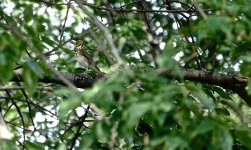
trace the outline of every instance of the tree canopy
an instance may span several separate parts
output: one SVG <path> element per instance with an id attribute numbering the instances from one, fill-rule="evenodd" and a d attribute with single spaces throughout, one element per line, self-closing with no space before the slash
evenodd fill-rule
<path id="1" fill-rule="evenodd" d="M 225 150 L 240 149 L 251 149 L 251 123 L 250 118 L 251 94 L 249 78 L 251 67 L 251 13 L 250 0 L 102 0 L 0 0 L 0 108 L 1 112 L 0 123 L 0 137 L 1 149 L 127 149 L 221 149 Z M 75 44 L 79 39 L 83 43 L 81 50 L 85 52 L 102 73 L 98 75 L 96 70 L 90 67 L 81 65 L 77 58 Z"/>

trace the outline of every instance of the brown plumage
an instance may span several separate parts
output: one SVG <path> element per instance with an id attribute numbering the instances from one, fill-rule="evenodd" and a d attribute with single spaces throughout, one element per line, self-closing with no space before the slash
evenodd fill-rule
<path id="1" fill-rule="evenodd" d="M 91 69 L 91 70 L 95 71 L 98 76 L 102 75 L 104 74 L 100 71 L 95 62 L 90 56 L 87 52 L 87 51 L 83 49 L 83 41 L 79 40 L 76 43 L 76 45 L 74 49 L 77 61 L 83 66 L 87 68 L 87 69 Z"/>

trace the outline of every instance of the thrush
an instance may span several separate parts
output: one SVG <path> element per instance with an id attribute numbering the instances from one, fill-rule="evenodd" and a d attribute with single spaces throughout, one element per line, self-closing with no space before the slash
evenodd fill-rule
<path id="1" fill-rule="evenodd" d="M 75 48 L 74 49 L 77 61 L 84 67 L 88 69 L 89 69 L 93 70 L 96 74 L 98 76 L 102 76 L 103 74 L 97 66 L 96 62 L 91 58 L 87 51 L 83 48 L 83 41 L 79 40 L 78 40 L 75 45 Z"/>

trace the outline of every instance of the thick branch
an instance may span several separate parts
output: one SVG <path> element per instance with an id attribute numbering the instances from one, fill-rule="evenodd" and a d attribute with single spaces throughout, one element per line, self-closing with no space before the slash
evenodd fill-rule
<path id="1" fill-rule="evenodd" d="M 75 85 L 76 87 L 80 88 L 84 88 L 91 87 L 98 79 L 89 75 L 85 74 L 76 73 L 60 72 L 63 76 L 65 78 Z M 65 84 L 62 80 L 57 77 L 53 76 L 44 75 L 43 78 L 41 78 L 40 77 L 39 82 L 48 83 L 54 83 L 58 84 L 65 85 Z M 21 77 L 22 72 L 17 72 L 13 79 L 11 80 L 15 81 L 19 81 L 21 80 L 20 75 Z"/>
<path id="2" fill-rule="evenodd" d="M 218 73 L 214 73 L 207 71 L 195 70 L 189 69 L 185 69 L 187 70 L 183 70 L 183 79 L 186 80 L 198 82 L 222 87 L 222 88 L 230 90 L 237 94 L 251 107 L 251 95 L 248 95 L 247 90 L 244 88 L 246 87 L 248 82 L 248 78 L 247 77 L 243 77 L 232 75 L 226 75 Z M 168 78 L 178 80 L 176 79 L 180 79 L 180 75 L 174 74 L 173 72 L 162 70 L 158 70 L 157 72 L 162 75 Z"/>
<path id="3" fill-rule="evenodd" d="M 251 107 L 251 95 L 248 95 L 248 94 L 245 88 L 246 87 L 248 82 L 248 78 L 247 77 L 243 77 L 232 75 L 226 75 L 218 73 L 214 73 L 206 71 L 199 70 L 185 69 L 183 71 L 183 79 L 177 74 L 172 73 L 174 72 L 158 69 L 160 70 L 156 70 L 157 73 L 169 79 L 178 80 L 187 80 L 197 82 L 204 83 L 212 85 L 219 86 L 225 89 L 231 90 L 237 94 Z M 99 79 L 86 74 L 72 73 L 65 72 L 61 72 L 62 75 L 71 82 L 75 84 L 76 87 L 81 88 L 85 88 L 90 87 Z M 49 83 L 54 83 L 64 85 L 64 84 L 60 79 L 53 77 L 47 76 L 42 77 L 44 78 L 39 79 L 40 82 Z M 12 79 L 16 81 L 19 80 L 18 75 Z"/>
<path id="4" fill-rule="evenodd" d="M 247 77 L 243 77 L 232 75 L 226 75 L 218 73 L 213 73 L 209 71 L 196 70 L 190 69 L 186 69 L 184 70 L 183 71 L 183 79 L 186 80 L 194 81 L 214 85 L 220 86 L 226 89 L 230 89 L 231 90 L 235 87 L 243 88 L 247 85 L 248 79 Z M 168 78 L 175 79 L 180 79 L 180 75 L 174 74 L 173 72 L 159 69 L 160 70 L 157 70 L 158 73 Z"/>

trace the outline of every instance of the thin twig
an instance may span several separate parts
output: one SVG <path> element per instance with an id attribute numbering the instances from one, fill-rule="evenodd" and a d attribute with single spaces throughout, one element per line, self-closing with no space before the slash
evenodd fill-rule
<path id="1" fill-rule="evenodd" d="M 143 12 L 145 13 L 139 15 L 141 15 L 141 18 L 147 27 L 148 28 L 147 31 L 147 35 L 148 33 L 147 38 L 148 36 L 147 40 L 151 47 L 149 53 L 151 54 L 152 60 L 154 64 L 154 67 L 157 68 L 158 66 L 157 61 L 156 63 L 157 52 L 161 50 L 160 49 L 158 45 L 159 45 L 159 41 L 157 41 L 157 38 L 155 33 L 153 32 L 151 24 L 151 18 L 150 20 L 148 12 Z M 145 10 L 145 9 L 144 5 L 142 1 L 139 1 L 138 5 L 136 6 L 137 8 L 137 10 Z"/>
<path id="2" fill-rule="evenodd" d="M 112 36 L 107 29 L 93 14 L 83 6 L 79 0 L 75 0 L 75 2 L 79 5 L 80 9 L 81 9 L 90 17 L 92 22 L 99 27 L 100 27 L 100 28 L 104 33 L 105 37 L 106 37 L 111 48 L 111 50 L 113 54 L 117 61 L 117 65 L 119 66 L 124 63 L 123 62 L 123 61 L 118 52 L 118 50 L 115 45 L 112 39 Z"/>
<path id="3" fill-rule="evenodd" d="M 163 13 L 197 13 L 201 11 L 195 10 L 189 10 L 191 9 L 185 10 L 142 10 L 130 9 L 114 8 L 110 8 L 106 7 L 98 6 L 82 1 L 81 2 L 79 1 L 80 2 L 79 4 L 88 6 L 94 8 L 101 10 L 109 11 L 124 12 L 122 13 L 128 12 L 126 13 L 133 12 L 143 12 L 158 13 L 162 12 Z M 203 9 L 205 10 L 200 10 L 204 12 L 211 11 L 213 10 L 211 9 Z"/>
<path id="4" fill-rule="evenodd" d="M 54 116 L 55 116 L 55 114 L 48 110 L 42 107 L 30 100 L 29 102 L 37 109 L 42 112 L 45 113 L 51 117 L 54 117 L 56 119 Z M 0 91 L 3 91 L 8 90 L 6 91 L 13 90 L 21 90 L 26 88 L 23 86 L 0 86 Z M 42 89 L 40 90 L 48 91 L 52 92 L 52 91 L 51 89 L 45 90 L 44 90 L 45 88 L 43 87 L 39 88 L 41 87 L 37 87 L 37 89 Z M 10 97 L 0 97 L 0 99 L 5 99 Z M 17 100 L 19 101 L 26 102 L 25 100 Z M 15 99 L 13 98 L 12 98 L 13 100 Z M 45 112 L 49 112 L 47 113 Z"/>
<path id="5" fill-rule="evenodd" d="M 69 1 L 67 5 L 67 9 L 66 14 L 64 21 L 64 23 L 62 27 L 61 32 L 59 43 L 63 42 L 62 41 L 62 39 L 64 32 L 65 28 L 67 19 L 68 19 L 68 16 L 71 5 L 71 1 Z"/>
<path id="6" fill-rule="evenodd" d="M 27 105 L 29 110 L 29 116 L 32 122 L 32 124 L 35 130 L 36 130 L 35 124 L 33 120 L 32 113 L 31 104 L 30 106 L 30 101 L 31 101 L 27 94 L 24 90 L 25 89 L 21 89 L 21 91 L 26 100 Z M 22 85 L 18 82 L 17 81 L 18 86 L 20 86 Z"/>
<path id="7" fill-rule="evenodd" d="M 39 2 L 41 2 L 47 5 L 47 6 L 60 5 L 67 5 L 67 3 L 59 3 L 51 2 L 47 0 L 39 0 Z"/>
<path id="8" fill-rule="evenodd" d="M 26 87 L 24 86 L 0 86 L 0 91 L 9 90 L 19 90 L 26 89 Z M 52 92 L 54 91 L 50 88 L 48 88 L 37 86 L 39 87 L 36 87 L 37 90 L 48 91 L 48 92 Z"/>
<path id="9" fill-rule="evenodd" d="M 24 118 L 20 109 L 17 104 L 12 97 L 9 91 L 7 90 L 5 91 L 8 97 L 12 102 L 12 103 L 15 107 L 21 119 L 21 120 L 23 127 L 23 141 L 25 141 L 25 125 Z M 24 147 L 23 148 L 24 150 Z"/>
<path id="10" fill-rule="evenodd" d="M 84 33 L 74 38 L 71 39 L 76 39 L 84 35 L 89 34 L 91 35 L 96 42 L 97 46 L 97 50 L 94 56 L 96 56 L 98 52 L 103 52 L 103 53 L 108 61 L 110 65 L 111 63 L 113 66 L 114 62 L 113 60 L 107 51 L 105 51 L 106 48 L 102 45 L 104 45 L 99 38 L 98 39 L 94 32 L 95 31 L 101 28 L 97 27 L 93 29 L 91 29 L 93 30 L 89 29 L 85 31 L 84 32 Z M 73 10 L 75 14 L 78 14 L 83 22 L 84 22 L 84 18 L 82 17 L 81 16 L 76 10 Z M 85 44 L 84 45 L 88 48 Z M 109 24 L 109 23 L 110 22 L 106 23 Z"/>
<path id="11" fill-rule="evenodd" d="M 195 1 L 194 5 L 196 8 L 196 10 L 197 8 L 199 12 L 204 19 L 208 18 L 207 17 L 207 15 L 206 14 L 196 1 Z"/>
<path id="12" fill-rule="evenodd" d="M 71 41 L 79 38 L 90 33 L 95 31 L 99 29 L 100 28 L 95 27 L 97 28 L 87 30 L 85 31 L 81 34 L 73 37 L 74 36 L 70 36 L 72 37 L 62 43 L 57 45 L 56 47 L 51 50 L 44 53 L 43 55 L 48 56 L 53 52 L 63 46 Z M 21 65 L 18 65 L 18 66 L 14 68 L 17 69 L 21 68 Z M 35 56 L 34 60 L 38 60 L 40 58 L 36 57 Z"/>
<path id="13" fill-rule="evenodd" d="M 6 110 L 5 109 L 5 114 L 2 116 L 5 117 L 6 116 L 8 112 L 11 108 L 13 105 L 14 104 L 10 104 Z M 8 97 L 4 98 L 6 99 L 10 98 Z"/>
<path id="14" fill-rule="evenodd" d="M 90 33 L 93 38 L 96 42 L 98 47 L 97 46 L 98 50 L 97 52 L 103 52 L 103 53 L 110 64 L 112 65 L 114 62 L 110 56 L 109 57 L 109 52 L 108 54 L 106 50 L 105 52 L 105 47 L 102 45 L 104 45 L 101 41 L 96 35 L 96 34 L 92 32 Z"/>
<path id="15" fill-rule="evenodd" d="M 0 99 L 7 99 L 9 97 L 4 96 L 0 96 Z"/>
<path id="16" fill-rule="evenodd" d="M 74 137 L 70 148 L 68 149 L 71 150 L 72 150 L 78 137 L 80 133 L 80 129 L 82 128 L 83 123 L 84 123 L 87 116 L 88 112 L 90 108 L 90 105 L 88 105 L 85 113 L 82 117 L 81 122 L 78 128 Z"/>

